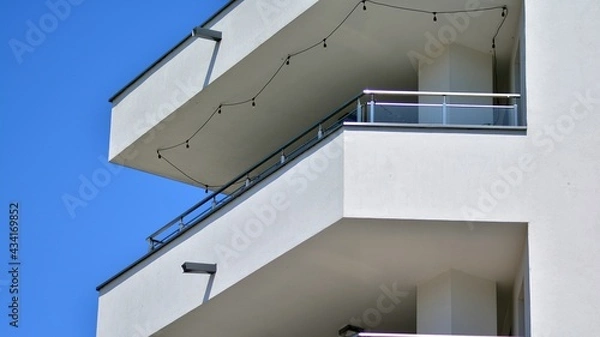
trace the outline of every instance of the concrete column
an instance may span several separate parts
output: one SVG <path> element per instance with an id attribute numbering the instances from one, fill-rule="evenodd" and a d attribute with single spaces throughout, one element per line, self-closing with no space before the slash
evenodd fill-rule
<path id="1" fill-rule="evenodd" d="M 418 85 L 420 91 L 465 92 L 472 92 L 493 93 L 493 70 L 492 55 L 469 48 L 453 44 L 446 47 L 438 57 L 433 58 L 432 62 L 419 64 Z M 481 125 L 490 124 L 494 122 L 492 109 L 447 108 L 447 123 L 452 124 Z M 419 123 L 442 124 L 442 113 L 441 108 L 433 107 L 421 107 L 419 111 Z M 471 98 L 447 97 L 447 103 L 492 104 L 492 98 Z M 419 98 L 419 103 L 442 103 L 441 97 L 433 97 L 423 96 Z"/>
<path id="2" fill-rule="evenodd" d="M 457 270 L 450 270 L 417 286 L 417 334 L 437 334 L 490 335 L 497 335 L 497 319 L 496 286 L 494 282 L 476 277 Z"/>

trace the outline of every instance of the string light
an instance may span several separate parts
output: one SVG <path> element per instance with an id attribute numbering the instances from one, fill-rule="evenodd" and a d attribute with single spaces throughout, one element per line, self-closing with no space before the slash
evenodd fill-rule
<path id="1" fill-rule="evenodd" d="M 505 5 L 472 9 L 432 12 L 421 9 L 388 4 L 374 0 L 360 0 L 337 26 L 327 35 L 322 40 L 296 52 L 289 54 L 269 79 L 252 98 L 236 102 L 226 103 L 221 103 L 218 107 L 192 135 L 183 142 L 166 147 L 157 149 L 157 157 L 166 161 L 177 170 L 190 179 L 205 187 L 208 192 L 209 185 L 197 181 L 188 175 L 161 155 L 161 151 L 166 151 L 180 146 L 185 144 L 186 148 L 190 148 L 189 141 L 197 135 L 212 119 L 216 113 L 222 114 L 222 108 L 226 106 L 235 106 L 250 102 L 252 107 L 256 107 L 256 99 L 270 84 L 279 73 L 284 65 L 290 65 L 291 58 L 305 53 L 322 43 L 323 47 L 328 48 L 327 39 L 334 35 L 338 30 L 342 26 L 358 7 L 361 3 L 363 11 L 367 10 L 366 2 L 369 2 L 376 6 L 384 7 L 413 12 L 428 14 L 433 14 L 433 21 L 438 22 L 437 14 L 441 14 L 464 13 L 489 11 L 501 9 L 502 20 L 499 24 L 495 33 L 492 39 L 492 48 L 495 53 L 496 43 L 496 39 L 508 15 L 508 7 Z"/>

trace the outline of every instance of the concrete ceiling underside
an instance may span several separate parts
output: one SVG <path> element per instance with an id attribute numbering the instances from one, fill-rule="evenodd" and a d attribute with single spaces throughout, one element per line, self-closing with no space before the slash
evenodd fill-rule
<path id="1" fill-rule="evenodd" d="M 408 56 L 411 51 L 427 56 L 425 49 L 429 34 L 437 39 L 448 30 L 456 32 L 454 42 L 487 53 L 491 53 L 492 39 L 502 18 L 500 10 L 479 13 L 479 17 L 470 17 L 465 29 L 461 31 L 442 14 L 435 23 L 430 14 L 408 12 L 368 4 L 364 12 L 361 5 L 327 42 L 327 48 L 319 47 L 293 58 L 257 99 L 255 109 L 249 104 L 223 109 L 190 143 L 190 150 L 182 146 L 165 152 L 171 162 L 196 180 L 209 185 L 223 185 L 364 89 L 417 90 L 417 72 Z M 321 40 L 341 22 L 357 2 L 348 0 L 322 0 L 309 9 L 210 84 L 175 112 L 178 117 L 154 127 L 157 131 L 151 141 L 139 139 L 131 145 L 140 154 L 133 160 L 128 161 L 119 155 L 112 161 L 137 169 L 184 182 L 199 185 L 162 160 L 157 159 L 156 150 L 183 141 L 197 130 L 220 103 L 250 99 L 269 79 L 288 55 Z M 482 0 L 480 7 L 507 5 L 510 12 L 496 42 L 500 74 L 506 71 L 517 38 L 521 5 L 519 0 L 492 1 Z M 400 5 L 428 10 L 461 10 L 471 1 L 459 0 L 405 0 Z M 399 1 L 381 1 L 399 5 Z"/>
<path id="2" fill-rule="evenodd" d="M 239 336 L 254 337 L 277 336 L 301 337 L 310 336 L 335 336 L 338 329 L 356 319 L 361 320 L 364 327 L 372 331 L 414 333 L 416 329 L 416 286 L 450 269 L 454 269 L 498 283 L 498 317 L 504 317 L 526 239 L 526 225 L 511 223 L 474 223 L 431 221 L 403 221 L 360 219 L 343 219 L 304 243 L 291 250 L 161 330 L 156 335 L 177 337 L 208 336 Z M 371 314 L 369 322 L 365 321 L 365 313 L 377 307 L 377 298 L 390 292 L 396 292 L 394 309 L 388 313 Z M 190 288 L 190 296 L 204 297 L 203 291 Z"/>

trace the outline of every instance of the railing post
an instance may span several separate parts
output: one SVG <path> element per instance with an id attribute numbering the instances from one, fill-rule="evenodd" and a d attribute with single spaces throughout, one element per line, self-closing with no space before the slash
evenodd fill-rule
<path id="1" fill-rule="evenodd" d="M 516 102 L 514 105 L 513 112 L 513 116 L 514 126 L 518 126 L 519 125 L 518 118 L 518 106 Z"/>
<path id="2" fill-rule="evenodd" d="M 447 102 L 446 95 L 443 95 L 443 99 L 442 114 L 442 124 L 445 125 L 447 124 Z"/>
<path id="3" fill-rule="evenodd" d="M 356 111 L 357 119 L 356 121 L 360 123 L 361 122 L 363 122 L 362 107 L 360 99 L 358 99 L 357 102 L 357 106 Z"/>
<path id="4" fill-rule="evenodd" d="M 213 210 L 215 209 L 217 205 L 216 198 L 215 196 L 212 200 L 211 207 Z"/>
<path id="5" fill-rule="evenodd" d="M 322 126 L 323 125 L 319 124 L 318 133 L 317 135 L 319 140 L 320 139 L 323 137 L 323 133 Z"/>
<path id="6" fill-rule="evenodd" d="M 183 230 L 184 227 L 183 218 L 180 218 L 179 221 L 179 231 Z"/>
<path id="7" fill-rule="evenodd" d="M 370 106 L 369 117 L 369 122 L 373 123 L 375 120 L 375 101 L 373 95 L 371 97 L 371 101 L 369 102 Z"/>
<path id="8" fill-rule="evenodd" d="M 285 153 L 282 150 L 280 160 L 280 164 L 284 164 L 286 159 Z"/>

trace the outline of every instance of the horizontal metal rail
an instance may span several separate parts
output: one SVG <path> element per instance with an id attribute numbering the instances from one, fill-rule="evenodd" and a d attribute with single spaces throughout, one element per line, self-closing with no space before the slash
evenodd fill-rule
<path id="1" fill-rule="evenodd" d="M 442 107 L 447 106 L 445 107 L 468 108 L 501 108 L 512 109 L 516 106 L 512 105 L 493 105 L 471 104 L 459 104 L 449 103 L 445 104 L 441 103 L 395 103 L 379 102 L 375 102 L 375 105 L 380 106 L 388 106 L 411 107 Z"/>
<path id="2" fill-rule="evenodd" d="M 450 97 L 454 96 L 459 97 L 479 97 L 502 98 L 520 98 L 521 94 L 509 93 L 487 93 L 465 92 L 447 92 L 425 91 L 397 91 L 379 90 L 375 90 L 365 89 L 362 94 L 369 95 L 386 95 L 409 96 L 446 96 Z"/>

